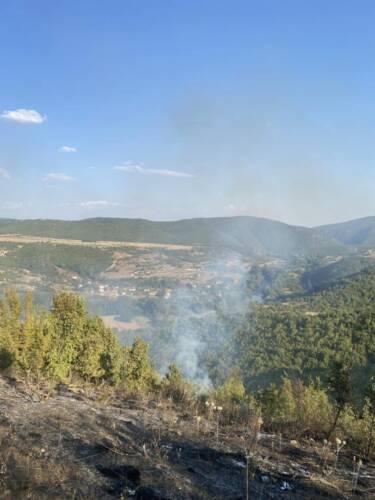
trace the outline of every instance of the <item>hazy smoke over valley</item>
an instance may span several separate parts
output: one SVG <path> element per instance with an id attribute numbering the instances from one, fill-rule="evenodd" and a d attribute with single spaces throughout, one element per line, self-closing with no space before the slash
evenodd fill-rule
<path id="1" fill-rule="evenodd" d="M 210 277 L 205 282 L 191 286 L 179 285 L 172 289 L 169 298 L 164 300 L 160 307 L 160 315 L 163 319 L 161 323 L 153 326 L 152 336 L 148 338 L 157 368 L 161 373 L 165 373 L 170 363 L 175 362 L 182 371 L 184 375 L 203 387 L 209 386 L 211 382 L 206 363 L 215 363 L 215 355 L 223 348 L 230 338 L 241 315 L 247 311 L 251 298 L 246 294 L 245 285 L 249 264 L 245 262 L 239 254 L 228 252 L 226 259 L 203 263 L 201 270 L 201 276 Z"/>

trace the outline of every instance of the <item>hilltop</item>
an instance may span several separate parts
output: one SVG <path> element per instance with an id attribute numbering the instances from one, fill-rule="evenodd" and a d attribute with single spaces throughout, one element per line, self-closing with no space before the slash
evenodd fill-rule
<path id="1" fill-rule="evenodd" d="M 320 226 L 317 230 L 322 236 L 326 236 L 346 245 L 361 247 L 371 247 L 375 246 L 375 217 L 367 217 L 359 219 L 353 220 L 341 223 Z"/>
<path id="2" fill-rule="evenodd" d="M 246 450 L 251 440 L 248 427 L 239 425 L 222 426 L 217 441 L 215 421 L 203 420 L 199 428 L 192 413 L 157 399 L 125 399 L 109 389 L 61 384 L 52 390 L 47 386 L 33 389 L 28 385 L 8 378 L 0 377 L 0 406 L 1 410 L 0 435 L 1 474 L 0 478 L 1 498 L 5 500 L 26 498 L 35 499 L 105 499 L 134 498 L 140 500 L 210 499 L 240 500 L 246 498 Z M 370 463 L 363 466 L 358 477 L 353 474 L 350 453 L 343 453 L 336 471 L 334 450 L 327 451 L 319 441 L 294 442 L 268 433 L 262 433 L 259 441 L 252 450 L 249 477 L 249 498 L 266 499 L 313 499 L 323 497 L 329 499 L 370 498 L 368 491 L 374 487 L 374 466 Z"/>
<path id="3" fill-rule="evenodd" d="M 241 349 L 241 356 L 229 361 L 230 371 L 210 387 L 199 387 L 185 379 L 175 364 L 171 364 L 163 376 L 156 372 L 148 356 L 148 346 L 137 338 L 132 345 L 121 346 L 116 336 L 99 317 L 89 314 L 80 296 L 65 292 L 55 295 L 49 310 L 33 306 L 31 294 L 21 299 L 9 289 L 0 303 L 0 472 L 1 498 L 75 498 L 190 499 L 307 498 L 370 498 L 374 487 L 374 445 L 375 385 L 369 369 L 362 372 L 360 383 L 358 369 L 373 361 L 373 298 L 375 274 L 367 271 L 305 297 L 275 304 L 259 304 L 232 341 Z M 275 370 L 283 373 L 282 381 L 276 385 L 269 376 L 268 384 L 253 390 L 250 382 L 260 376 L 273 374 Z M 303 380 L 303 370 L 315 368 L 330 375 L 319 380 Z M 213 351 L 216 371 L 227 363 Z M 359 386 L 366 392 L 365 400 L 357 390 Z"/>

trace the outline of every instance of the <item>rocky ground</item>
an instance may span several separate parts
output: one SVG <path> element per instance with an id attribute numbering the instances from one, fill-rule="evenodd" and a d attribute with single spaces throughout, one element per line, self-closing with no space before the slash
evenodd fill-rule
<path id="1" fill-rule="evenodd" d="M 60 386 L 52 391 L 36 388 L 0 376 L 0 499 L 118 499 L 122 498 L 151 499 L 258 499 L 375 498 L 375 467 L 373 463 L 363 463 L 359 470 L 349 450 L 341 452 L 338 458 L 321 443 L 309 441 L 299 443 L 262 433 L 258 441 L 254 441 L 245 428 L 216 426 L 215 421 L 203 419 L 198 423 L 191 413 L 178 411 L 169 404 L 152 400 L 130 400 L 99 390 Z M 245 484 L 247 475 L 249 487 L 247 492 Z"/>

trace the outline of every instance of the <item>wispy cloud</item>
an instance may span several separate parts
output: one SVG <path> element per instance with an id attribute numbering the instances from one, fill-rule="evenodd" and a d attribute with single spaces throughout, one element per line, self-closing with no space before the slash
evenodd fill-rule
<path id="1" fill-rule="evenodd" d="M 59 148 L 59 152 L 66 153 L 75 153 L 77 152 L 77 148 L 69 146 L 63 146 Z"/>
<path id="2" fill-rule="evenodd" d="M 84 201 L 79 203 L 80 208 L 90 209 L 103 208 L 107 208 L 116 207 L 120 204 L 116 202 L 112 202 L 104 200 L 90 200 L 88 201 Z"/>
<path id="3" fill-rule="evenodd" d="M 6 110 L 1 113 L 1 118 L 5 120 L 14 122 L 22 124 L 40 124 L 47 120 L 47 117 L 40 114 L 38 111 L 30 109 L 25 109 L 21 108 L 16 110 Z"/>
<path id="4" fill-rule="evenodd" d="M 68 175 L 64 173 L 58 172 L 51 172 L 53 173 L 49 173 L 42 179 L 46 182 L 71 182 L 76 180 L 75 178 Z"/>
<path id="5" fill-rule="evenodd" d="M 5 179 L 9 179 L 11 177 L 9 171 L 4 168 L 0 168 L 0 177 Z"/>
<path id="6" fill-rule="evenodd" d="M 5 201 L 0 203 L 0 209 L 5 210 L 16 210 L 24 207 L 24 203 L 22 202 L 15 202 Z"/>
<path id="7" fill-rule="evenodd" d="M 137 173 L 145 175 L 155 175 L 168 177 L 191 178 L 193 177 L 193 174 L 185 172 L 164 169 L 160 169 L 146 168 L 140 163 L 129 162 L 125 162 L 123 165 L 119 165 L 114 167 L 115 170 L 121 171 L 129 173 Z"/>

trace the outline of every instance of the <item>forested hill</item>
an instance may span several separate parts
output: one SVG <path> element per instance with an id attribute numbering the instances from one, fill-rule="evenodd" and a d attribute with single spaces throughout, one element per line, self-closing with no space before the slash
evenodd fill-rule
<path id="1" fill-rule="evenodd" d="M 323 236 L 332 238 L 341 243 L 348 245 L 363 247 L 375 247 L 375 217 L 368 217 L 341 223 L 321 226 L 316 230 Z"/>
<path id="2" fill-rule="evenodd" d="M 262 256 L 271 256 L 283 258 L 294 256 L 327 255 L 347 252 L 346 244 L 336 241 L 331 237 L 313 229 L 290 225 L 276 221 L 252 217 L 244 216 L 240 217 L 193 219 L 168 222 L 159 222 L 140 219 L 98 218 L 75 221 L 43 220 L 22 220 L 0 219 L 0 234 L 17 234 L 89 241 L 126 241 L 148 243 L 181 244 L 212 246 L 216 248 L 229 248 L 246 254 Z"/>
<path id="3" fill-rule="evenodd" d="M 359 378 L 358 388 L 361 388 L 361 381 L 369 378 L 369 372 L 374 374 L 375 358 L 375 269 L 368 269 L 349 278 L 344 279 L 319 291 L 294 300 L 283 302 L 271 302 L 252 307 L 251 312 L 236 336 L 237 346 L 240 363 L 251 385 L 262 386 L 270 381 L 278 381 L 285 375 L 302 377 L 306 379 L 310 376 L 318 376 L 324 379 L 333 360 L 338 357 L 348 359 L 356 369 Z"/>

